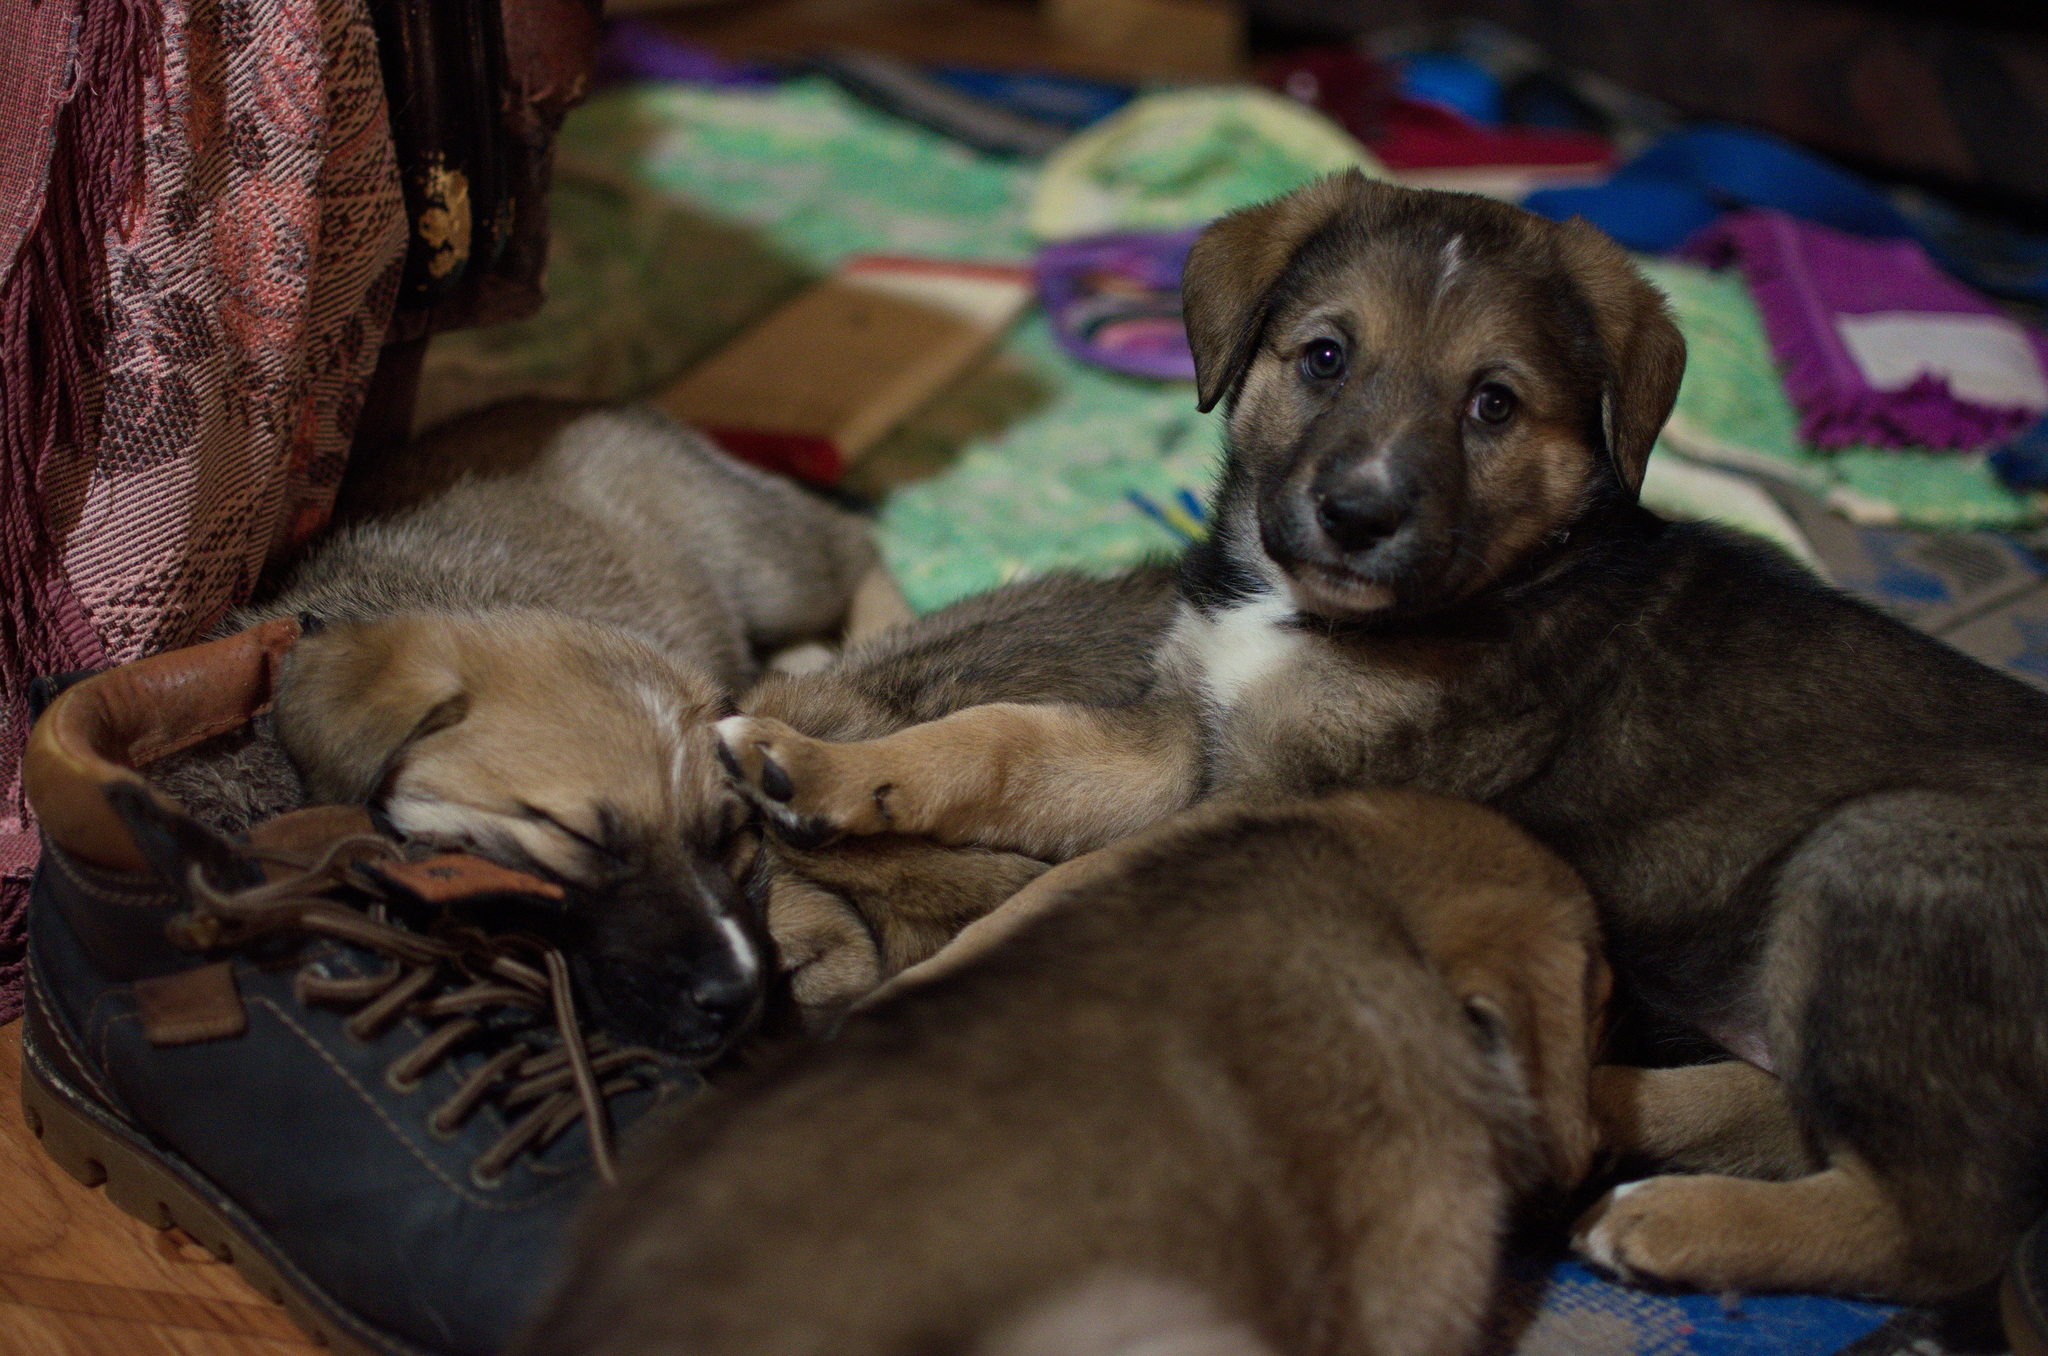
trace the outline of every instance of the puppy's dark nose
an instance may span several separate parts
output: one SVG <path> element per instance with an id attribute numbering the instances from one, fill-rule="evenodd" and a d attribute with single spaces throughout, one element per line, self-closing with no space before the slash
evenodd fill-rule
<path id="1" fill-rule="evenodd" d="M 746 1018 L 760 993 L 750 974 L 730 970 L 700 973 L 692 977 L 688 989 L 689 1001 L 712 1022 L 728 1027 Z"/>
<path id="2" fill-rule="evenodd" d="M 1410 506 L 1403 498 L 1383 491 L 1354 488 L 1322 494 L 1316 502 L 1316 518 L 1323 531 L 1334 544 L 1347 554 L 1367 550 L 1396 532 L 1409 516 Z"/>

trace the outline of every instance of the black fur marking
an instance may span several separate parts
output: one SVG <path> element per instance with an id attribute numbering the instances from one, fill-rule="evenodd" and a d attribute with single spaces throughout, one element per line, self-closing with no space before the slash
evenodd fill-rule
<path id="1" fill-rule="evenodd" d="M 760 775 L 761 791 L 776 802 L 787 803 L 794 797 L 795 789 L 792 781 L 787 773 L 773 758 L 764 755 Z"/>

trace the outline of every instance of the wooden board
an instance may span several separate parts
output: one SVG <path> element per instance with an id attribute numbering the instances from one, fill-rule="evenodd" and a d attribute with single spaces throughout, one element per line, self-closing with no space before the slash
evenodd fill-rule
<path id="1" fill-rule="evenodd" d="M 299 1356 L 317 1350 L 290 1321 L 283 1309 L 257 1295 L 236 1273 L 176 1230 L 158 1231 L 124 1215 L 98 1191 L 82 1187 L 44 1156 L 23 1121 L 19 1099 L 20 1023 L 0 1028 L 0 1352 L 10 1356 Z"/>
<path id="2" fill-rule="evenodd" d="M 757 0 L 753 3 L 696 6 L 650 16 L 670 31 L 731 57 L 795 58 L 836 47 L 865 48 L 920 62 L 960 64 L 1018 71 L 1045 71 L 1118 81 L 1212 81 L 1239 78 L 1243 64 L 1236 52 L 1215 51 L 1214 44 L 1173 40 L 1175 35 L 1159 34 L 1151 41 L 1111 51 L 1063 34 L 1039 4 L 1026 0 Z M 1201 10 L 1220 8 L 1216 0 L 1186 0 Z M 1151 7 L 1171 9 L 1171 0 Z"/>

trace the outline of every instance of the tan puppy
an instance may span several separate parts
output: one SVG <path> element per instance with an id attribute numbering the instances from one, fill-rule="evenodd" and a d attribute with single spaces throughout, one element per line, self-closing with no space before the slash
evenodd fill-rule
<path id="1" fill-rule="evenodd" d="M 854 1017 L 837 1039 L 642 1136 L 620 1186 L 593 1203 L 558 1295 L 519 1349 L 535 1356 L 866 1356 L 921 1351 L 1077 1356 L 1108 1352 L 1450 1355 L 1472 1348 L 1492 1296 L 1503 1230 L 1515 1200 L 1541 1183 L 1575 1183 L 1592 1153 L 1585 1078 L 1606 984 L 1589 899 L 1570 870 L 1490 811 L 1430 797 L 1390 792 L 1257 810 L 1214 803 L 1101 853 L 1087 879 L 993 953 Z"/>
<path id="2" fill-rule="evenodd" d="M 429 440 L 388 478 L 366 513 L 322 543 L 272 598 L 234 619 L 231 627 L 296 613 L 307 632 L 280 668 L 274 725 L 288 768 L 257 725 L 227 757 L 152 770 L 154 779 L 201 816 L 232 830 L 310 799 L 368 805 L 405 837 L 473 851 L 563 886 L 562 907 L 490 922 L 539 928 L 564 943 L 596 1019 L 622 1038 L 708 1058 L 749 1027 L 773 974 L 762 919 L 766 889 L 749 808 L 723 778 L 709 729 L 779 650 L 876 630 L 907 615 L 861 522 L 785 481 L 735 461 L 691 431 L 649 410 L 534 411 L 532 437 L 517 437 L 497 412 Z"/>

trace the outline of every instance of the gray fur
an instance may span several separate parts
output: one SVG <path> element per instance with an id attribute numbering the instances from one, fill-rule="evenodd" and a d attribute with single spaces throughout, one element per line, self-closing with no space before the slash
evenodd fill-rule
<path id="1" fill-rule="evenodd" d="M 336 530 L 268 597 L 233 614 L 212 633 L 223 636 L 272 617 L 306 615 L 321 623 L 371 619 L 406 612 L 480 612 L 536 607 L 627 631 L 679 663 L 700 667 L 735 695 L 753 681 L 773 652 L 808 640 L 835 639 L 851 593 L 878 559 L 863 524 L 784 480 L 735 461 L 694 432 L 649 408 L 592 411 L 562 425 L 531 457 L 508 466 L 481 440 L 504 436 L 483 416 L 434 437 L 427 450 L 462 473 L 420 501 Z M 149 777 L 202 821 L 234 833 L 302 803 L 304 785 L 266 719 L 152 766 Z M 409 476 L 433 486 L 432 468 L 406 467 Z"/>
<path id="2" fill-rule="evenodd" d="M 300 567 L 276 596 L 236 615 L 234 629 L 274 616 L 308 612 L 323 621 L 360 620 L 407 611 L 485 611 L 514 607 L 541 607 L 636 634 L 677 661 L 704 667 L 728 690 L 739 691 L 758 674 L 762 657 L 798 642 L 835 637 L 849 596 L 878 558 L 862 525 L 788 482 L 737 462 L 694 432 L 647 408 L 589 413 L 560 430 L 537 463 L 504 477 L 471 475 L 423 506 L 341 530 Z"/>

